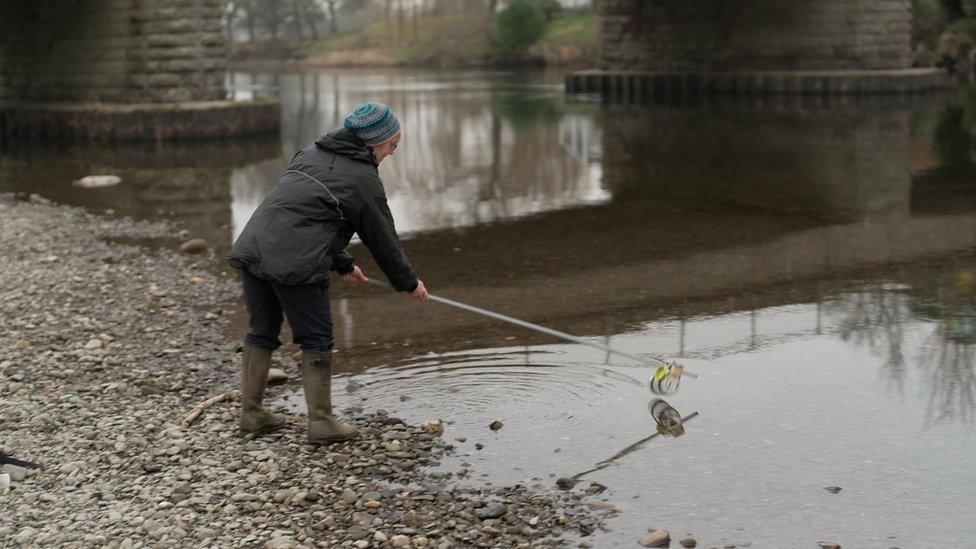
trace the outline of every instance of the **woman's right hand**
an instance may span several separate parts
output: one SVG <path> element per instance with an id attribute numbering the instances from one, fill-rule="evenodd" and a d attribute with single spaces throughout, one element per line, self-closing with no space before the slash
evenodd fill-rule
<path id="1" fill-rule="evenodd" d="M 428 292 L 423 282 L 419 280 L 417 286 L 409 295 L 410 298 L 422 301 L 428 300 L 429 296 Z"/>

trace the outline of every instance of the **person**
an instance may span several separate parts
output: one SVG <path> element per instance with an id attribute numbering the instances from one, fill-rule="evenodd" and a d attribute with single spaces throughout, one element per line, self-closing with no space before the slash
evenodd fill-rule
<path id="1" fill-rule="evenodd" d="M 331 408 L 331 386 L 333 338 L 329 295 L 330 271 L 337 271 L 347 283 L 360 283 L 368 280 L 346 248 L 355 232 L 366 246 L 394 289 L 421 301 L 429 296 L 403 251 L 378 173 L 378 165 L 396 151 L 401 135 L 400 122 L 386 105 L 373 102 L 360 105 L 344 120 L 344 127 L 329 133 L 295 155 L 276 186 L 252 215 L 229 253 L 228 264 L 241 271 L 244 298 L 250 318 L 242 359 L 240 429 L 244 433 L 273 431 L 285 425 L 284 418 L 265 409 L 262 405 L 273 350 L 282 345 L 279 336 L 284 313 L 292 329 L 294 342 L 301 346 L 301 372 L 308 413 L 308 441 L 314 444 L 355 437 L 356 427 L 336 420 Z"/>

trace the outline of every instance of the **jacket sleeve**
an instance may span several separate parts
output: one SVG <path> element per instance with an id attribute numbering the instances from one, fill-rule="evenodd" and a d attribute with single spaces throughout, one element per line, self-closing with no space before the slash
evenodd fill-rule
<path id="1" fill-rule="evenodd" d="M 356 231 L 395 290 L 412 292 L 418 285 L 417 277 L 405 254 L 395 228 L 393 217 L 388 205 L 383 187 L 379 177 L 371 175 L 362 179 L 359 185 L 359 190 L 362 200 L 362 206 L 354 223 Z"/>
<path id="2" fill-rule="evenodd" d="M 329 254 L 332 259 L 332 265 L 331 269 L 342 275 L 352 272 L 354 266 L 355 260 L 354 256 L 344 249 L 340 251 L 329 250 Z"/>

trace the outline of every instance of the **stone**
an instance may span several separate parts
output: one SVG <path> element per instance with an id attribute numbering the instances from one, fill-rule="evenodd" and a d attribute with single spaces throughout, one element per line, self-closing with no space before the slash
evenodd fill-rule
<path id="1" fill-rule="evenodd" d="M 355 492 L 349 488 L 344 488 L 339 498 L 344 502 L 350 505 L 355 504 L 359 498 Z"/>
<path id="2" fill-rule="evenodd" d="M 81 188 L 99 188 L 113 186 L 119 184 L 123 180 L 119 177 L 114 175 L 88 175 L 72 182 L 73 186 Z"/>
<path id="3" fill-rule="evenodd" d="M 679 542 L 682 547 L 689 548 L 693 548 L 697 546 L 697 542 L 695 539 L 691 538 L 685 538 L 679 541 Z"/>
<path id="4" fill-rule="evenodd" d="M 26 477 L 28 473 L 28 468 L 10 464 L 4 464 L 0 469 L 0 473 L 6 473 L 10 475 L 10 479 L 16 482 L 23 481 Z"/>
<path id="5" fill-rule="evenodd" d="M 557 487 L 563 490 L 568 490 L 574 487 L 577 482 L 577 480 L 571 477 L 561 477 L 556 480 Z"/>
<path id="6" fill-rule="evenodd" d="M 504 425 L 502 421 L 498 420 L 494 420 L 489 424 L 489 428 L 493 431 L 497 431 L 501 429 Z"/>
<path id="7" fill-rule="evenodd" d="M 597 482 L 592 482 L 584 491 L 587 495 L 591 495 L 599 493 L 605 491 L 607 487 Z"/>
<path id="8" fill-rule="evenodd" d="M 13 536 L 13 541 L 17 544 L 22 545 L 26 545 L 37 535 L 38 531 L 34 528 L 28 526 L 21 529 L 17 534 Z"/>
<path id="9" fill-rule="evenodd" d="M 841 545 L 837 543 L 833 542 L 825 541 L 818 541 L 817 544 L 822 549 L 841 549 Z"/>
<path id="10" fill-rule="evenodd" d="M 363 527 L 358 525 L 350 526 L 346 531 L 346 536 L 353 540 L 360 540 L 369 537 L 369 533 L 367 529 Z"/>
<path id="11" fill-rule="evenodd" d="M 439 420 L 430 420 L 423 423 L 422 426 L 423 430 L 428 433 L 437 436 L 441 436 L 444 432 L 444 428 L 442 422 Z"/>
<path id="12" fill-rule="evenodd" d="M 375 542 L 382 543 L 388 541 L 388 538 L 386 534 L 380 531 L 378 531 L 374 533 L 373 538 Z"/>
<path id="13" fill-rule="evenodd" d="M 81 469 L 84 465 L 84 461 L 74 461 L 63 464 L 59 469 L 60 472 L 68 474 L 71 474 Z"/>
<path id="14" fill-rule="evenodd" d="M 490 502 L 484 506 L 475 510 L 475 515 L 482 520 L 498 518 L 504 515 L 507 511 L 506 505 L 500 502 Z"/>
<path id="15" fill-rule="evenodd" d="M 274 383 L 286 381 L 288 379 L 288 375 L 282 369 L 276 368 L 270 368 L 268 374 L 268 383 Z"/>
<path id="16" fill-rule="evenodd" d="M 196 254 L 204 252 L 207 248 L 206 241 L 200 238 L 194 238 L 180 244 L 180 250 L 185 253 L 192 254 Z"/>
<path id="17" fill-rule="evenodd" d="M 399 534 L 394 536 L 389 540 L 393 547 L 409 547 L 411 543 L 410 539 L 407 535 Z"/>
<path id="18" fill-rule="evenodd" d="M 286 536 L 281 536 L 270 539 L 265 545 L 265 549 L 293 549 L 301 546 L 297 542 L 290 537 Z"/>
<path id="19" fill-rule="evenodd" d="M 842 489 L 842 487 L 830 485 L 832 486 L 828 486 L 824 487 L 824 490 L 829 492 L 833 494 L 835 494 L 839 493 Z"/>
<path id="20" fill-rule="evenodd" d="M 103 343 L 101 339 L 93 338 L 86 342 L 83 348 L 87 350 L 91 350 L 100 349 L 103 347 Z"/>
<path id="21" fill-rule="evenodd" d="M 639 542 L 641 546 L 650 548 L 655 547 L 666 547 L 670 542 L 670 534 L 665 530 L 653 530 L 644 535 Z"/>

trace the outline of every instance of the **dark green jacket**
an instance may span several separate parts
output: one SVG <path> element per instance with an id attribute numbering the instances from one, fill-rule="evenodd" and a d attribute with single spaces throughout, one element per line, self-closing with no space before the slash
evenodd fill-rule
<path id="1" fill-rule="evenodd" d="M 319 282 L 328 278 L 330 269 L 344 274 L 352 270 L 354 259 L 345 249 L 354 233 L 359 235 L 394 288 L 400 291 L 411 291 L 417 287 L 417 278 L 402 248 L 371 150 L 351 132 L 341 129 L 320 138 L 313 145 L 298 152 L 274 189 L 253 214 L 232 248 L 227 262 L 234 268 L 247 270 L 256 277 L 282 285 L 295 285 Z"/>

